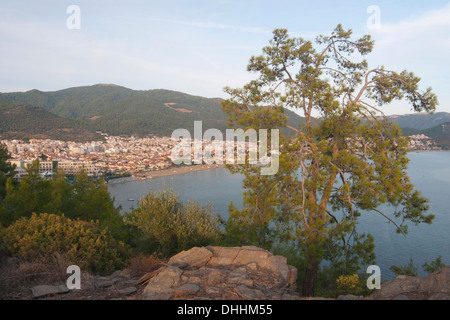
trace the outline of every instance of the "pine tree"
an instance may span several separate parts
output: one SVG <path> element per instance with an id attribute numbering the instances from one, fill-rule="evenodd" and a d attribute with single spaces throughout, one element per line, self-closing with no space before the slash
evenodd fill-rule
<path id="1" fill-rule="evenodd" d="M 259 129 L 273 129 L 287 127 L 295 133 L 293 137 L 284 135 L 280 129 L 280 152 L 278 173 L 272 176 L 261 176 L 255 165 L 229 165 L 230 171 L 244 173 L 244 210 L 231 207 L 229 229 L 241 234 L 241 242 L 251 243 L 256 236 L 258 243 L 269 243 L 273 233 L 278 246 L 283 242 L 295 247 L 303 263 L 302 291 L 305 296 L 313 295 L 321 263 L 326 259 L 349 275 L 358 264 L 373 261 L 373 237 L 358 234 L 356 226 L 357 218 L 362 212 L 372 211 L 382 215 L 396 226 L 398 232 L 407 233 L 407 221 L 415 223 L 431 223 L 434 215 L 426 214 L 428 202 L 412 185 L 406 172 L 408 161 L 408 138 L 402 137 L 401 130 L 383 114 L 381 107 L 399 99 L 408 101 L 414 111 L 433 112 L 438 102 L 430 88 L 420 92 L 418 77 L 409 71 L 395 72 L 380 66 L 369 70 L 367 61 L 361 58 L 372 51 L 374 44 L 369 34 L 353 41 L 351 30 L 345 30 L 339 24 L 329 36 L 318 36 L 315 42 L 290 36 L 286 29 L 276 29 L 268 46 L 264 47 L 262 55 L 250 58 L 248 71 L 257 74 L 257 78 L 240 89 L 224 88 L 231 97 L 222 104 L 230 126 Z M 305 117 L 305 123 L 296 128 L 285 124 L 287 120 L 283 110 L 294 110 Z M 394 212 L 383 212 L 378 208 L 382 204 L 392 204 Z"/>

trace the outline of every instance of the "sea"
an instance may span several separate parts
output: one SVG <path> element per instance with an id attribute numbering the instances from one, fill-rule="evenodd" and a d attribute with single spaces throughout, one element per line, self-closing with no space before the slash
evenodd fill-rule
<path id="1" fill-rule="evenodd" d="M 376 264 L 380 267 L 382 281 L 394 279 L 395 275 L 389 268 L 393 265 L 400 266 L 406 265 L 413 259 L 414 264 L 417 268 L 418 276 L 427 276 L 421 266 L 426 262 L 430 262 L 440 256 L 446 265 L 450 265 L 450 152 L 432 151 L 434 152 L 411 152 L 408 156 L 410 160 L 408 168 L 408 174 L 416 188 L 430 201 L 430 213 L 434 214 L 435 218 L 432 224 L 409 224 L 407 236 L 395 233 L 395 226 L 379 214 L 371 212 L 364 212 L 359 219 L 358 229 L 360 233 L 369 233 L 374 236 L 375 244 Z M 224 218 L 228 218 L 228 207 L 231 200 L 238 207 L 242 208 L 242 176 L 238 174 L 232 174 L 225 168 L 214 169 L 145 180 L 116 182 L 108 185 L 109 191 L 114 200 L 116 206 L 120 205 L 122 213 L 130 212 L 133 208 L 138 207 L 139 199 L 151 191 L 160 191 L 166 187 L 172 189 L 180 195 L 180 200 L 185 201 L 193 200 L 205 204 L 212 202 L 214 206 L 214 213 Z M 386 207 L 381 209 L 390 210 Z"/>

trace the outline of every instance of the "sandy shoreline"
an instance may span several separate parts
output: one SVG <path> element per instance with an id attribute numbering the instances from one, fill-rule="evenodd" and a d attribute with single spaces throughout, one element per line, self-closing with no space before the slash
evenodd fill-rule
<path id="1" fill-rule="evenodd" d="M 196 171 L 201 171 L 214 169 L 219 168 L 223 168 L 226 166 L 223 164 L 201 164 L 203 165 L 198 165 L 184 166 L 167 169 L 156 171 L 151 171 L 133 176 L 128 178 L 124 178 L 114 179 L 110 180 L 107 184 L 116 184 L 120 183 L 136 181 L 145 180 L 156 178 L 165 177 L 176 175 L 183 174 Z M 409 153 L 435 152 L 450 152 L 450 150 L 416 150 L 412 151 L 407 152 Z"/>
<path id="2" fill-rule="evenodd" d="M 167 169 L 156 171 L 151 171 L 141 175 L 137 175 L 130 178 L 120 179 L 120 181 L 111 180 L 106 184 L 113 184 L 151 179 L 176 175 L 183 174 L 191 172 L 208 170 L 226 167 L 222 164 L 212 164 L 210 165 L 204 164 L 200 165 L 184 166 Z"/>

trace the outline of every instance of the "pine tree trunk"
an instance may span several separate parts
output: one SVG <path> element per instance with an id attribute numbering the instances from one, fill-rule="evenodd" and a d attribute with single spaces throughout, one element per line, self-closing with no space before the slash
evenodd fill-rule
<path id="1" fill-rule="evenodd" d="M 302 290 L 302 295 L 305 297 L 312 297 L 314 294 L 314 290 L 315 288 L 318 271 L 318 263 L 316 262 L 312 262 L 306 269 L 303 287 Z"/>

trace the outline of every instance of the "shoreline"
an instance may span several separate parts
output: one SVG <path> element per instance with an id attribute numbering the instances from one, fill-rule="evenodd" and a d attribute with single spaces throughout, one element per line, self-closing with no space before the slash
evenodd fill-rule
<path id="1" fill-rule="evenodd" d="M 440 150 L 415 150 L 407 152 L 409 153 L 415 153 L 430 152 L 449 152 L 450 150 L 442 149 L 438 149 Z"/>
<path id="2" fill-rule="evenodd" d="M 129 178 L 125 178 L 119 181 L 114 181 L 115 179 L 109 181 L 106 185 L 123 183 L 127 182 L 148 180 L 152 179 L 177 175 L 184 174 L 197 171 L 202 171 L 215 169 L 219 168 L 223 168 L 226 166 L 223 164 L 203 164 L 199 165 L 184 166 L 178 167 L 155 171 L 150 171 L 146 173 L 142 176 L 133 176 Z"/>
<path id="3" fill-rule="evenodd" d="M 134 175 L 128 178 L 121 178 L 110 180 L 106 185 L 114 184 L 118 184 L 128 182 L 149 180 L 152 179 L 172 176 L 176 175 L 185 174 L 190 172 L 210 170 L 220 168 L 224 168 L 226 164 L 202 164 L 200 165 L 186 165 L 179 167 L 175 167 L 167 169 L 152 171 L 147 172 L 141 176 L 139 175 Z M 414 153 L 437 152 L 450 152 L 450 150 L 416 150 L 407 152 L 410 154 Z"/>

